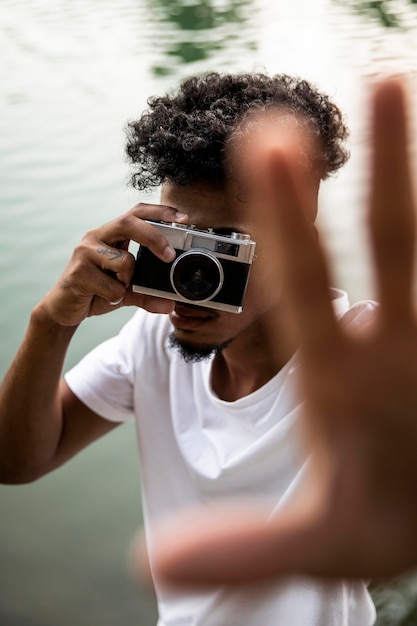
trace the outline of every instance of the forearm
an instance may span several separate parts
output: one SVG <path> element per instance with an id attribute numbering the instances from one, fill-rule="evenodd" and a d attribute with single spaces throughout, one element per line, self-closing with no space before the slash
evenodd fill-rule
<path id="1" fill-rule="evenodd" d="M 157 312 L 166 313 L 172 310 L 172 301 L 134 293 L 129 288 L 136 260 L 128 250 L 128 242 L 133 240 L 147 247 L 162 260 L 172 261 L 175 253 L 164 236 L 145 221 L 151 218 L 168 222 L 186 220 L 186 216 L 167 206 L 138 204 L 124 215 L 85 235 L 77 247 L 58 281 L 32 313 L 28 330 L 21 347 L 6 376 L 0 390 L 0 482 L 26 482 L 36 479 L 59 465 L 110 428 L 102 420 L 80 402 L 60 391 L 60 381 L 67 348 L 78 325 L 88 317 L 107 313 L 121 306 L 138 306 Z"/>
<path id="2" fill-rule="evenodd" d="M 32 313 L 28 329 L 21 346 L 5 377 L 0 390 L 0 482 L 10 483 L 27 482 L 35 479 L 45 473 L 59 443 L 63 427 L 63 414 L 59 391 L 60 380 L 65 356 L 76 326 L 66 327 L 51 321 L 44 312 L 42 305 L 38 305 Z"/>

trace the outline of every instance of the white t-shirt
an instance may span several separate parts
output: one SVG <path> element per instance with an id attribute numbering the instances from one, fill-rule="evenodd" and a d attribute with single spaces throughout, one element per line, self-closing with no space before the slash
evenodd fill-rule
<path id="1" fill-rule="evenodd" d="M 139 446 L 144 513 L 151 563 L 152 559 L 152 522 L 173 511 L 200 503 L 208 503 L 227 497 L 273 498 L 275 509 L 294 492 L 306 467 L 306 461 L 298 448 L 296 430 L 302 404 L 295 391 L 296 356 L 292 358 L 270 381 L 250 395 L 231 402 L 220 400 L 213 391 L 210 383 L 211 361 L 187 363 L 167 345 L 167 336 L 172 329 L 168 316 L 151 314 L 139 309 L 117 336 L 101 344 L 66 375 L 67 384 L 86 405 L 104 418 L 115 421 L 136 420 Z M 369 626 L 375 621 L 375 610 L 364 584 L 355 582 L 324 583 L 301 577 L 295 577 L 283 582 L 274 582 L 255 590 L 218 588 L 200 593 L 172 593 L 155 581 L 160 619 L 158 626 Z M 334 304 L 338 316 L 345 313 L 349 324 L 362 324 L 376 306 L 370 302 L 360 303 L 348 311 L 347 296 L 338 291 Z"/>

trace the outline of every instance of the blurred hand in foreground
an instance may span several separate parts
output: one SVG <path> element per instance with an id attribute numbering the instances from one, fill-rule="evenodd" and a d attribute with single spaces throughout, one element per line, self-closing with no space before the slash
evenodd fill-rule
<path id="1" fill-rule="evenodd" d="M 154 564 L 156 574 L 167 582 L 186 585 L 251 583 L 296 573 L 324 577 L 380 578 L 395 575 L 417 565 L 417 330 L 412 298 L 415 214 L 408 148 L 406 97 L 401 81 L 388 78 L 377 85 L 373 99 L 373 149 L 369 203 L 369 220 L 379 304 L 373 323 L 359 334 L 347 331 L 336 321 L 329 294 L 329 275 L 325 255 L 312 231 L 302 199 L 302 173 L 290 150 L 267 147 L 257 160 L 267 225 L 276 238 L 276 261 L 283 271 L 284 287 L 300 344 L 300 386 L 306 401 L 303 428 L 312 469 L 301 493 L 272 517 L 251 503 L 225 504 L 217 509 L 190 511 L 162 525 L 155 543 Z"/>

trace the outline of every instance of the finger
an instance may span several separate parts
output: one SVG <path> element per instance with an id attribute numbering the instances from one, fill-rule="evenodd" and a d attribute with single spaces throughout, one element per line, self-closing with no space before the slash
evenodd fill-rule
<path id="1" fill-rule="evenodd" d="M 116 300 L 110 301 L 103 296 L 94 295 L 88 315 L 101 315 L 109 311 L 128 306 L 133 306 L 144 309 L 152 313 L 168 314 L 174 309 L 174 304 L 172 300 L 147 296 L 140 294 L 130 292 L 128 289 L 123 296 Z"/>
<path id="2" fill-rule="evenodd" d="M 370 220 L 376 266 L 377 281 L 381 306 L 381 315 L 388 319 L 403 319 L 411 314 L 415 227 L 414 204 L 408 150 L 409 140 L 407 126 L 407 114 L 404 89 L 401 83 L 395 79 L 388 79 L 377 86 L 374 99 L 374 122 L 373 126 L 374 146 L 372 169 L 372 181 L 370 205 Z"/>
<path id="3" fill-rule="evenodd" d="M 330 574 L 331 566 L 323 560 L 326 538 L 322 529 L 309 514 L 305 506 L 284 511 L 275 519 L 270 522 L 267 508 L 248 504 L 229 505 L 208 510 L 199 510 L 191 512 L 160 526 L 156 533 L 152 555 L 153 571 L 159 579 L 175 585 L 196 586 L 225 584 L 236 585 L 261 582 L 270 579 L 297 573 Z"/>
<path id="4" fill-rule="evenodd" d="M 91 231 L 85 235 L 81 241 L 74 250 L 71 265 L 72 269 L 79 284 L 82 285 L 84 280 L 83 273 L 90 271 L 89 266 L 95 266 L 103 273 L 116 279 L 126 288 L 128 287 L 133 273 L 135 261 L 133 255 L 123 248 L 113 247 L 97 238 L 97 231 Z M 100 276 L 100 281 L 105 279 Z"/>
<path id="5" fill-rule="evenodd" d="M 170 314 L 174 307 L 174 302 L 173 300 L 141 294 L 134 292 L 128 291 L 123 300 L 123 306 L 134 306 L 142 308 L 152 313 Z"/>
<path id="6" fill-rule="evenodd" d="M 266 179 L 264 183 L 269 200 L 266 204 L 268 212 L 264 219 L 270 231 L 276 235 L 275 252 L 275 263 L 281 268 L 285 289 L 301 343 L 306 354 L 316 358 L 325 353 L 326 346 L 331 346 L 340 335 L 331 302 L 328 272 L 326 261 L 311 220 L 311 197 L 304 193 L 305 174 L 289 150 L 280 150 L 270 152 L 266 166 Z"/>
<path id="7" fill-rule="evenodd" d="M 289 344 L 293 343 L 293 335 L 313 357 L 324 355 L 326 345 L 330 347 L 338 333 L 336 321 L 331 304 L 328 273 L 324 256 L 318 243 L 314 223 L 317 210 L 317 198 L 319 182 L 322 172 L 322 148 L 304 119 L 288 113 L 278 117 L 274 109 L 270 112 L 257 112 L 250 117 L 248 122 L 230 143 L 228 156 L 233 173 L 238 177 L 243 190 L 255 199 L 257 207 L 256 237 L 258 241 L 258 255 L 266 249 L 268 268 L 274 267 L 275 290 L 280 291 L 283 283 L 285 290 L 280 302 L 280 314 L 288 330 Z M 272 325 L 270 332 L 276 332 Z"/>
<path id="8" fill-rule="evenodd" d="M 166 205 L 139 203 L 131 210 L 133 214 L 142 219 L 146 219 L 155 221 L 174 222 L 178 222 L 185 223 L 189 217 L 184 213 L 175 208 Z"/>
<path id="9" fill-rule="evenodd" d="M 70 287 L 75 295 L 83 297 L 97 296 L 105 300 L 113 306 L 120 304 L 126 295 L 127 291 L 126 287 L 118 280 L 114 277 L 93 265 L 89 265 L 83 270 L 82 277 L 78 280 L 76 276 L 72 276 L 67 283 L 67 287 Z"/>
<path id="10" fill-rule="evenodd" d="M 172 247 L 162 233 L 146 220 L 156 221 L 179 222 L 186 223 L 188 219 L 186 215 L 170 207 L 159 205 L 150 205 L 142 203 L 137 205 L 130 211 L 103 226 L 97 231 L 93 231 L 96 239 L 107 243 L 111 246 L 121 248 L 127 248 L 128 241 L 132 240 L 148 248 L 159 258 L 164 261 L 170 262 L 176 257 L 175 252 Z"/>
<path id="11" fill-rule="evenodd" d="M 354 500 L 341 514 L 335 504 L 331 508 L 313 500 L 307 494 L 271 517 L 266 504 L 250 503 L 231 504 L 190 511 L 159 525 L 154 529 L 151 554 L 152 572 L 160 581 L 175 586 L 238 585 L 260 583 L 293 575 L 303 575 L 331 579 L 349 578 L 362 580 L 375 577 L 387 578 L 408 570 L 415 561 L 407 543 L 402 541 L 401 533 L 393 539 L 392 529 L 398 519 L 383 508 L 374 510 L 375 519 L 369 518 L 370 510 L 362 515 L 361 504 Z M 138 552 L 135 560 L 145 575 L 149 564 Z M 413 530 L 408 523 L 400 528 L 408 533 Z"/>
<path id="12" fill-rule="evenodd" d="M 192 586 L 219 584 L 240 584 L 246 582 L 254 582 L 261 577 L 267 578 L 267 569 L 272 576 L 274 572 L 266 566 L 262 546 L 269 543 L 265 539 L 265 521 L 269 513 L 247 505 L 225 505 L 214 509 L 202 509 L 184 513 L 177 518 L 173 517 L 155 529 L 152 553 L 152 568 L 157 578 L 170 584 Z M 144 561 L 143 568 L 147 565 Z"/>
<path id="13" fill-rule="evenodd" d="M 134 269 L 135 261 L 134 256 L 127 251 L 109 246 L 104 243 L 98 245 L 95 251 L 96 255 L 96 264 L 98 265 L 105 271 L 119 280 L 126 288 L 129 286 Z"/>

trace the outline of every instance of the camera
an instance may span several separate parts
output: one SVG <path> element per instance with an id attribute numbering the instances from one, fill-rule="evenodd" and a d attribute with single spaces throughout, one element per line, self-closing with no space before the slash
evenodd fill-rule
<path id="1" fill-rule="evenodd" d="M 161 232 L 176 251 L 176 257 L 173 262 L 167 263 L 159 259 L 146 247 L 141 245 L 138 250 L 132 284 L 132 291 L 202 306 L 209 308 L 238 313 L 242 312 L 244 299 L 256 243 L 250 240 L 250 235 L 238 232 L 232 232 L 226 235 L 217 233 L 211 228 L 200 230 L 193 225 L 189 226 L 173 222 L 169 223 L 146 220 Z"/>

